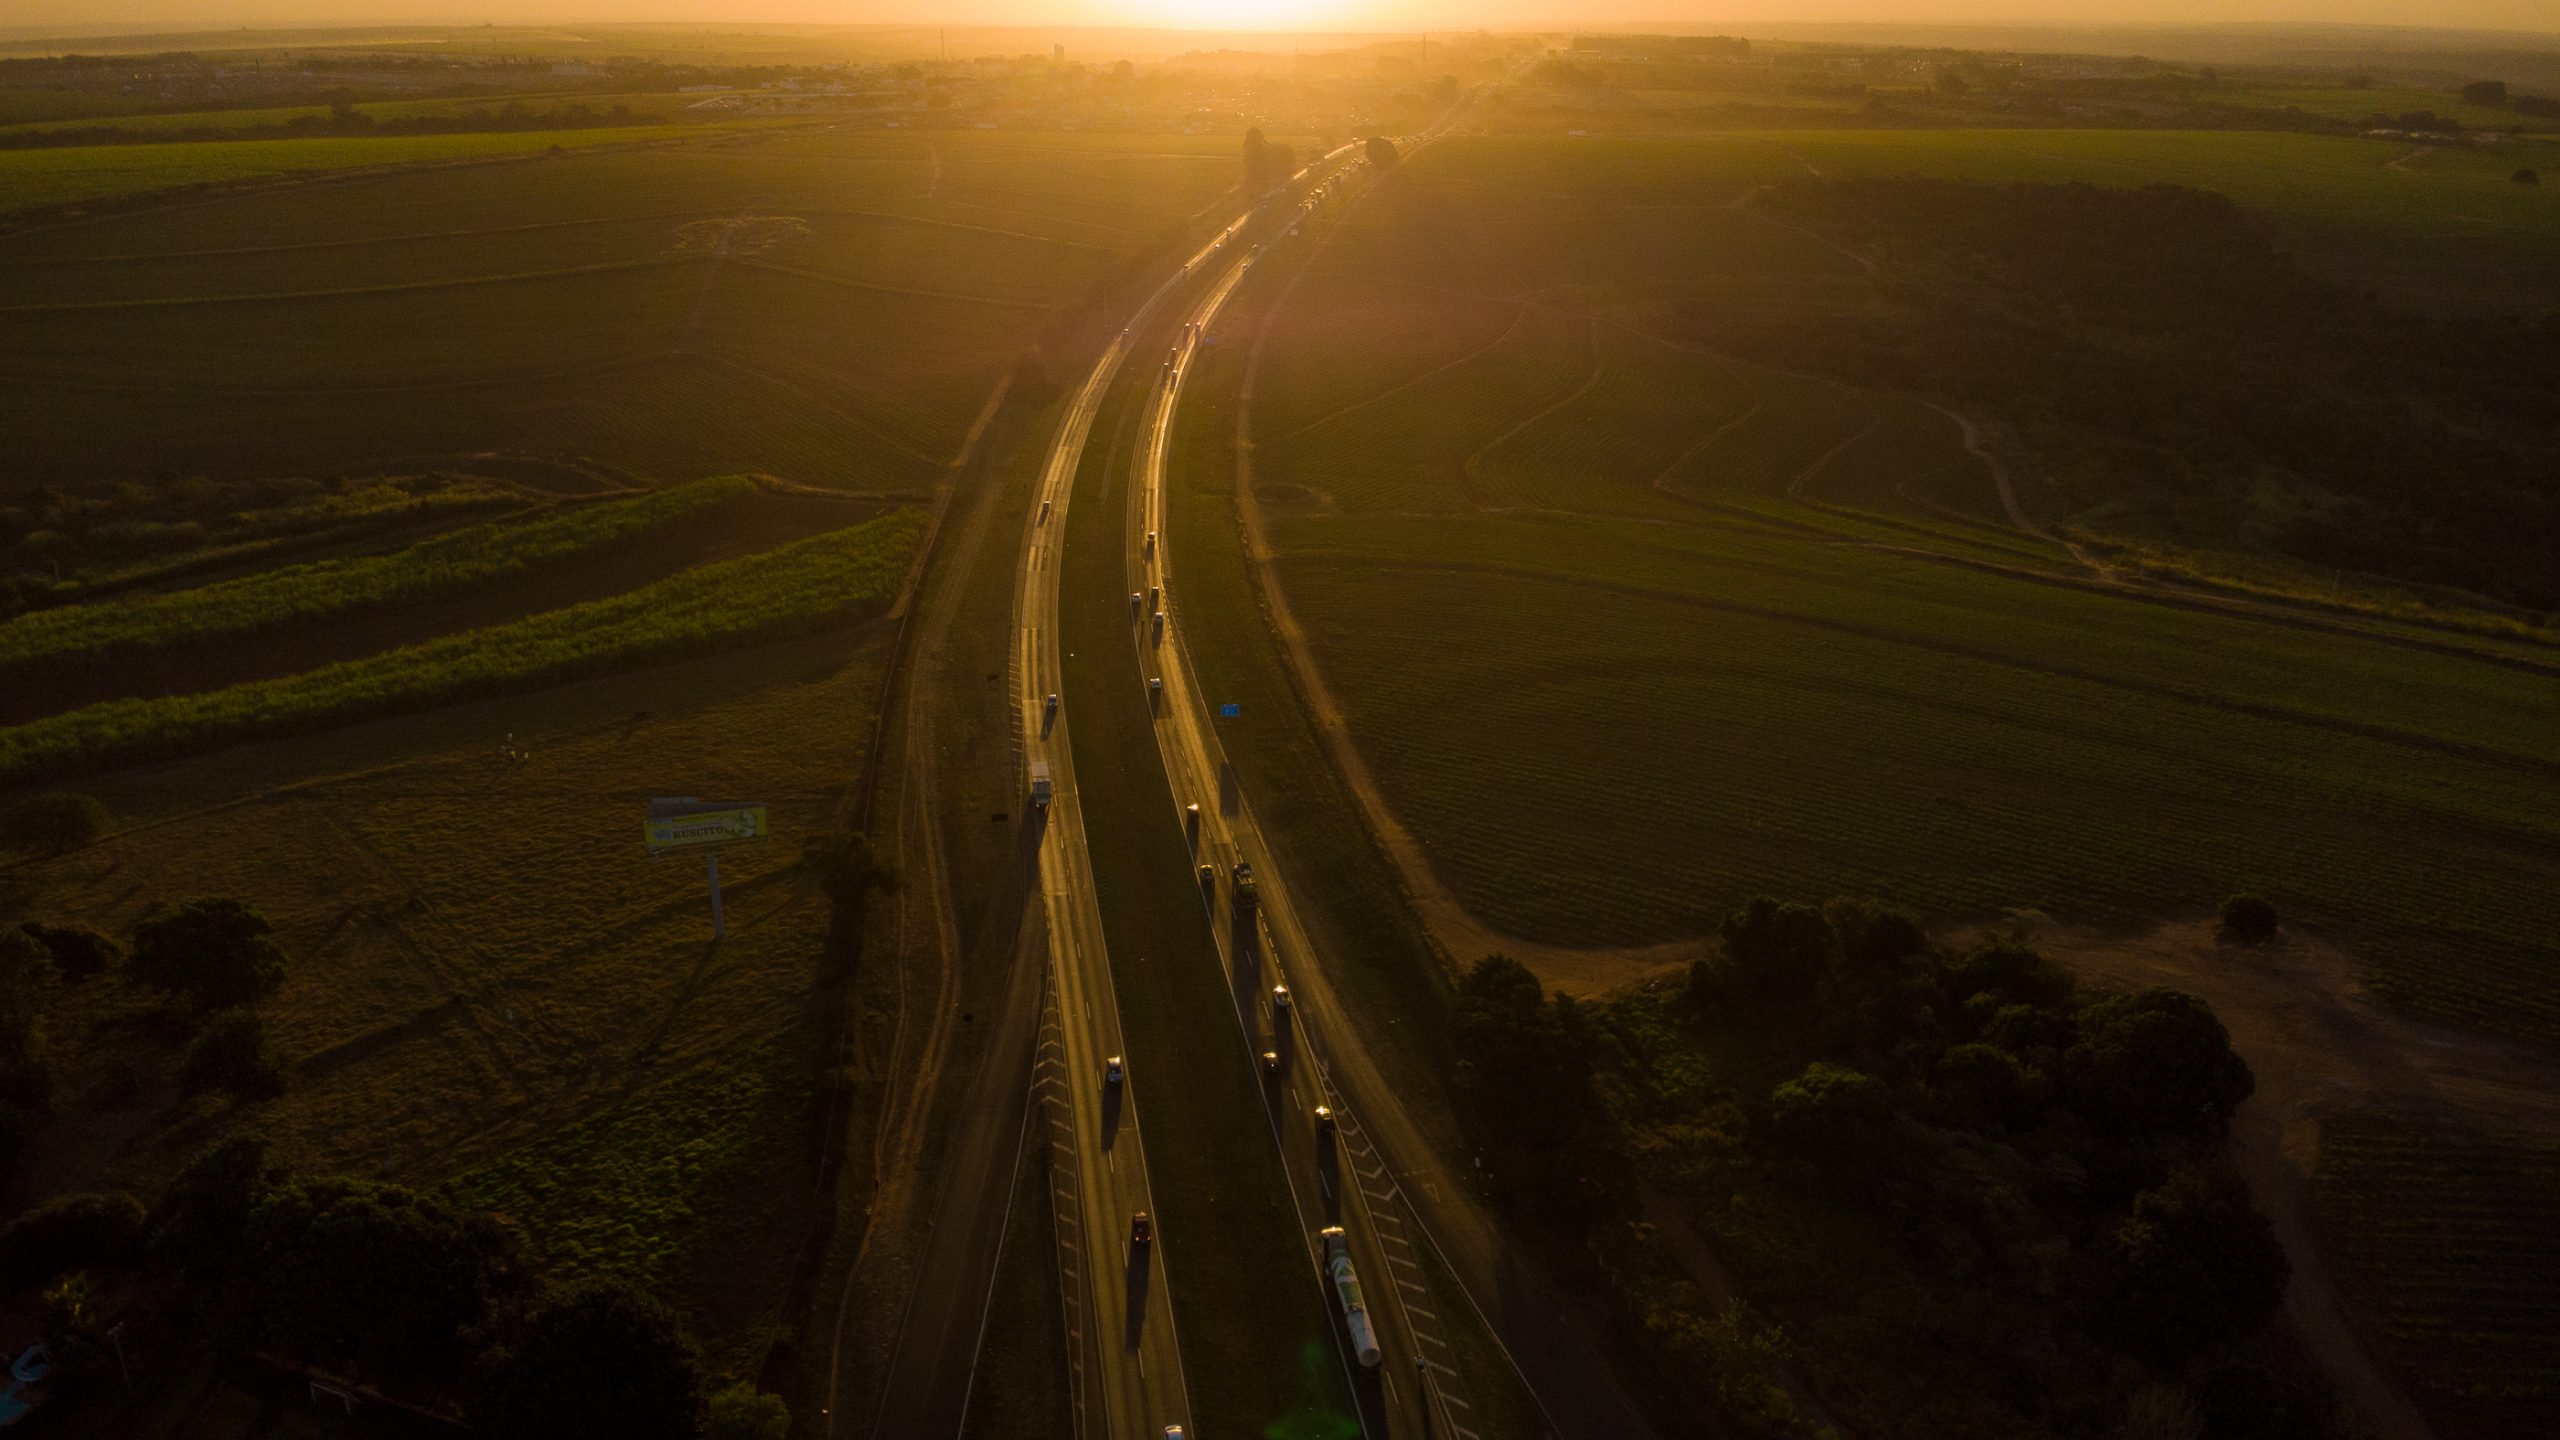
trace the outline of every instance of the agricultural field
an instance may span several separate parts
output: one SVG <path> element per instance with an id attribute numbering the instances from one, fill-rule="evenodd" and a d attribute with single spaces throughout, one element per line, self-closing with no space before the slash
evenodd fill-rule
<path id="1" fill-rule="evenodd" d="M 0 417 L 17 443 L 0 467 L 0 488 L 175 475 L 357 475 L 441 468 L 481 474 L 535 462 L 625 485 L 752 471 L 835 490 L 902 491 L 929 485 L 954 456 L 995 385 L 1093 285 L 1231 182 L 1226 157 L 1193 140 L 1026 145 L 997 136 L 822 133 L 804 128 L 661 149 L 567 152 L 518 163 L 431 168 L 324 185 L 298 185 L 30 230 L 0 238 Z"/>
<path id="2" fill-rule="evenodd" d="M 289 966 L 283 986 L 259 1007 L 289 1075 L 283 1095 L 256 1101 L 179 1094 L 172 1074 L 185 1041 L 147 991 L 111 974 L 65 990 L 46 1021 L 57 1042 L 58 1122 L 29 1177 L 48 1191 L 129 1188 L 146 1195 L 205 1144 L 240 1129 L 262 1132 L 299 1171 L 359 1173 L 506 1207 L 548 1267 L 636 1277 L 681 1303 L 720 1363 L 752 1362 L 783 1294 L 789 1244 L 806 1222 L 813 1087 L 828 1028 L 807 997 L 830 908 L 799 866 L 801 843 L 830 829 L 857 774 L 889 637 L 875 625 L 262 744 L 82 782 L 116 817 L 114 836 L 84 851 L 0 869 L 0 915 L 75 920 L 119 935 L 151 905 L 212 893 L 245 898 L 274 923 Z M 774 839 L 723 854 L 731 938 L 712 948 L 700 860 L 647 860 L 637 833 L 646 796 L 671 791 L 757 798 L 769 804 Z"/>
<path id="3" fill-rule="evenodd" d="M 1961 421 L 1908 399 L 1751 365 L 1648 329 L 1664 288 L 1764 286 L 1773 309 L 1825 306 L 1862 275 L 1854 257 L 1733 203 L 1788 159 L 1768 142 L 1500 145 L 1461 140 L 1434 146 L 1347 220 L 1301 284 L 1309 322 L 1281 311 L 1254 396 L 1254 484 L 1278 582 L 1381 793 L 1458 903 L 1494 934 L 1559 949 L 1646 947 L 1698 938 L 1751 893 L 1865 892 L 1946 920 L 2027 908 L 2114 926 L 2201 912 L 2239 888 L 2356 937 L 2389 998 L 2438 1019 L 2560 1044 L 2560 1007 L 2547 1002 L 2555 828 L 2531 796 L 2560 774 L 2560 747 L 2541 718 L 2560 702 L 2560 672 L 2546 640 L 2492 653 L 2450 632 L 2206 605 L 2111 585 L 2010 513 L 2043 497 L 1969 449 Z M 1832 163 L 1854 149 L 1868 165 L 1929 137 L 1884 135 L 1785 142 Z M 1369 394 L 1342 394 L 1329 357 L 1357 346 Z M 1424 295 L 1446 296 L 1454 324 L 1435 332 Z"/>
<path id="4" fill-rule="evenodd" d="M 841 625 L 885 610 L 901 585 L 924 528 L 920 512 L 902 511 L 881 520 L 756 554 L 698 567 L 608 598 L 320 667 L 281 679 L 154 699 L 120 699 L 66 711 L 0 731 L 0 782 L 20 785 L 441 704 Z"/>
<path id="5" fill-rule="evenodd" d="M 2560 1421 L 2560 1330 L 2551 1299 L 2560 1280 L 2560 1143 L 2485 1134 L 2438 1117 L 2358 1111 L 2325 1122 L 2314 1205 L 2325 1248 L 2336 1253 L 2347 1287 L 2365 1310 L 2379 1355 L 2410 1382 L 2414 1397 L 2439 1432 L 2499 1440 L 2549 1434 Z"/>
<path id="6" fill-rule="evenodd" d="M 840 842 L 855 811 L 903 605 L 938 505 L 1007 393 L 1006 434 L 1040 414 L 1045 347 L 1067 345 L 1084 307 L 1233 183 L 1232 137 L 856 133 L 791 126 L 686 129 L 682 144 L 549 150 L 521 163 L 428 164 L 319 182 L 157 195 L 0 235 L 0 405 L 13 445 L 0 466 L 0 817 L 42 786 L 69 786 L 103 808 L 104 836 L 61 853 L 0 851 L 0 929 L 34 918 L 126 936 L 155 909 L 208 895 L 240 898 L 274 924 L 287 979 L 255 1006 L 280 1090 L 227 1095 L 187 1081 L 201 1026 L 122 972 L 46 992 L 54 1100 L 9 1183 L 15 1200 L 117 1188 L 148 1197 L 208 1143 L 257 1132 L 297 1174 L 378 1177 L 503 1215 L 545 1277 L 626 1279 L 675 1303 L 717 1371 L 752 1378 L 790 1327 L 803 1245 L 820 1235 L 821 1086 L 882 1087 L 868 1051 L 832 1069 L 847 1026 L 887 1034 L 897 969 L 823 975 L 838 910 L 808 850 Z M 692 793 L 766 802 L 772 838 L 722 854 L 729 937 L 712 945 L 701 857 L 648 861 L 636 834 L 647 798 Z M 197 1411 L 169 1431 L 224 1433 Z"/>

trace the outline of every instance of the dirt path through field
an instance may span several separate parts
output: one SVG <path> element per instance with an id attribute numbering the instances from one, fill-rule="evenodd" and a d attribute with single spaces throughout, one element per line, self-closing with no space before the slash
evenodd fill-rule
<path id="1" fill-rule="evenodd" d="M 2295 1270 L 2284 1308 L 2297 1333 L 2380 1440 L 2429 1440 L 2433 1433 L 2396 1384 L 2377 1367 L 2349 1320 L 2312 1229 L 2309 1206 L 2322 1122 L 2331 1115 L 2372 1105 L 2449 1114 L 2499 1130 L 2560 1136 L 2560 1063 L 2512 1044 L 2427 1024 L 2383 1007 L 2366 988 L 2362 964 L 2323 937 L 2294 931 L 2263 951 L 2220 946 L 2209 923 L 2199 920 L 2125 938 L 2048 925 L 2030 932 L 2037 947 L 2088 980 L 2123 987 L 2163 985 L 2199 994 L 2211 1003 L 2258 1079 L 2257 1093 L 2243 1106 L 2234 1128 L 2233 1154 L 2260 1206 L 2268 1212 Z"/>

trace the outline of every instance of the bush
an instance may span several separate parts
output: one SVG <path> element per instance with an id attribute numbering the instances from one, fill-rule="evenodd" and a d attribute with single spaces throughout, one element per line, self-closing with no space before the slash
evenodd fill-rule
<path id="1" fill-rule="evenodd" d="M 284 954 L 271 938 L 273 925 L 243 901 L 208 897 L 146 919 L 136 925 L 128 971 L 140 983 L 185 996 L 202 1009 L 250 1003 L 275 989 L 283 977 Z"/>
<path id="2" fill-rule="evenodd" d="M 1720 932 L 1723 943 L 1721 955 L 1692 967 L 1692 994 L 1703 1003 L 1729 998 L 1794 1003 L 1811 997 L 1827 970 L 1831 930 L 1820 909 L 1801 904 L 1784 904 L 1763 895 L 1723 921 Z"/>
<path id="3" fill-rule="evenodd" d="M 2291 1270 L 2269 1220 L 2254 1209 L 2243 1186 L 2229 1175 L 2187 1171 L 2136 1198 L 2132 1215 L 2114 1232 L 2108 1256 L 2103 1326 L 2164 1364 L 2184 1360 L 2228 1333 L 2271 1314 L 2280 1302 Z"/>
<path id="4" fill-rule="evenodd" d="M 2255 894 L 2242 894 L 2226 899 L 2220 910 L 2219 934 L 2224 940 L 2247 945 L 2265 944 L 2276 936 L 2279 923 L 2277 911 L 2271 902 Z"/>
<path id="5" fill-rule="evenodd" d="M 92 842 L 106 833 L 111 819 L 103 805 L 90 796 L 69 792 L 50 792 L 29 797 L 8 812 L 5 825 L 0 825 L 0 843 L 24 852 L 57 855 Z"/>
<path id="6" fill-rule="evenodd" d="M 234 1006 L 215 1014 L 188 1048 L 180 1073 L 181 1090 L 190 1095 L 219 1090 L 245 1098 L 268 1098 L 284 1090 L 282 1069 L 267 1048 L 261 1017 L 252 1006 Z"/>
<path id="7" fill-rule="evenodd" d="M 790 1429 L 790 1410 L 778 1396 L 762 1393 L 742 1381 L 728 1386 L 710 1399 L 702 1440 L 786 1440 Z"/>
<path id="8" fill-rule="evenodd" d="M 2228 1033 L 2205 1001 L 2181 992 L 2157 988 L 2134 995 L 2109 997 L 2087 1007 L 2080 1016 L 2081 1037 L 2061 1059 L 2074 1107 L 2113 1133 L 2195 1141 L 2220 1138 L 2238 1104 L 2254 1092 L 2254 1078 L 2245 1061 L 2230 1049 Z"/>
<path id="9" fill-rule="evenodd" d="M 297 1361 L 383 1380 L 447 1382 L 460 1378 L 473 1332 L 488 1319 L 493 1303 L 519 1292 L 524 1280 L 513 1235 L 485 1216 L 459 1210 L 437 1197 L 395 1185 L 326 1176 L 273 1187 L 257 1203 L 247 1219 L 245 1273 L 250 1276 L 258 1320 L 269 1342 Z M 613 1433 L 568 1427 L 557 1433 Z"/>
<path id="10" fill-rule="evenodd" d="M 1799 1076 L 1776 1087 L 1771 1097 L 1772 1136 L 1784 1147 L 1828 1165 L 1855 1167 L 1882 1160 L 1890 1134 L 1895 1108 L 1890 1090 L 1872 1075 L 1819 1061 L 1809 1064 Z"/>
<path id="11" fill-rule="evenodd" d="M 471 1409 L 475 1427 L 495 1440 L 546 1440 L 565 1435 L 610 1435 L 622 1440 L 695 1440 L 704 1417 L 703 1379 L 696 1351 L 666 1306 L 635 1288 L 608 1282 L 590 1282 L 565 1291 L 530 1317 L 517 1344 L 489 1359 Z"/>
<path id="12" fill-rule="evenodd" d="M 252 1211 L 282 1175 L 268 1168 L 266 1141 L 255 1135 L 235 1135 L 199 1155 L 172 1179 L 149 1216 L 148 1242 L 154 1262 L 202 1276 L 224 1271 L 238 1252 Z"/>
<path id="13" fill-rule="evenodd" d="M 136 1263 L 142 1256 L 146 1214 L 140 1203 L 127 1193 L 65 1195 L 21 1216 L 0 1231 L 0 1294 L 14 1294 L 52 1281 L 72 1271 L 116 1268 Z"/>
<path id="14" fill-rule="evenodd" d="M 91 928 L 77 925 L 53 925 L 29 920 L 18 928 L 50 951 L 56 970 L 66 982 L 77 984 L 113 966 L 123 958 L 123 949 L 113 939 Z"/>

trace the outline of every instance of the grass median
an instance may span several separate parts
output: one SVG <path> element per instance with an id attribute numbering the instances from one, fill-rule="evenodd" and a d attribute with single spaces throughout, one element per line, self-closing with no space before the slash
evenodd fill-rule
<path id="1" fill-rule="evenodd" d="M 1258 1077 L 1235 1033 L 1232 1006 L 1156 746 L 1128 624 L 1122 555 L 1128 450 L 1142 387 L 1132 382 L 1104 409 L 1087 450 L 1069 518 L 1062 589 L 1065 694 L 1073 698 L 1076 771 L 1131 1073 L 1145 1102 L 1149 1167 L 1198 1433 L 1316 1437 L 1357 1433 L 1353 1405 L 1299 1230 L 1301 1224 L 1265 1120 Z"/>

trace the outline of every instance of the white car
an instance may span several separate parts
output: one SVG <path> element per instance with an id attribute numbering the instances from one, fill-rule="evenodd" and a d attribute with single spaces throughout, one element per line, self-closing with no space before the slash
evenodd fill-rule
<path id="1" fill-rule="evenodd" d="M 1292 997 L 1288 986 L 1284 983 L 1274 984 L 1272 991 L 1272 1003 L 1275 1011 L 1288 1011 L 1292 1005 Z"/>

